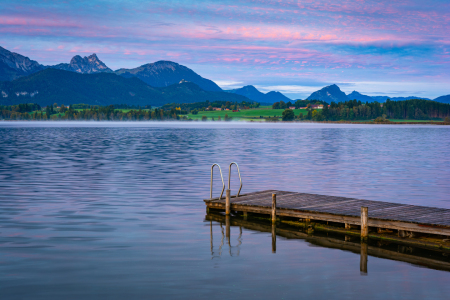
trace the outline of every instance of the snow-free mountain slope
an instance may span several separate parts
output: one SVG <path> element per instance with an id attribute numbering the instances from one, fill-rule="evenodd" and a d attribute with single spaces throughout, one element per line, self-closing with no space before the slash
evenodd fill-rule
<path id="1" fill-rule="evenodd" d="M 265 94 L 256 89 L 253 85 L 248 85 L 241 88 L 230 90 L 225 91 L 227 92 L 242 95 L 254 101 L 264 103 L 272 103 L 270 104 L 281 101 L 287 102 L 292 100 L 288 98 L 281 93 L 276 91 L 272 91 Z"/>
<path id="2" fill-rule="evenodd" d="M 345 93 L 341 91 L 339 87 L 335 84 L 332 85 L 328 86 L 327 86 L 311 94 L 307 99 L 308 100 L 319 100 L 327 102 L 327 103 L 336 102 L 348 101 L 349 99 Z"/>
<path id="3" fill-rule="evenodd" d="M 217 84 L 210 80 L 202 77 L 189 68 L 174 62 L 168 61 L 158 61 L 158 62 L 146 64 L 133 69 L 120 69 L 115 71 L 115 73 L 127 78 L 133 77 L 137 77 L 151 86 L 158 87 L 163 87 L 178 83 L 183 80 L 197 84 L 201 88 L 206 91 L 223 91 Z"/>
<path id="4" fill-rule="evenodd" d="M 0 48 L 0 81 L 8 81 L 37 72 L 45 68 L 37 62 L 17 53 L 15 53 L 1 47 Z"/>

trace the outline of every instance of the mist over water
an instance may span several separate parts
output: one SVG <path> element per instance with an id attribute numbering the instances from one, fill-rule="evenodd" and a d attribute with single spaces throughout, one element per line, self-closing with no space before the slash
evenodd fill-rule
<path id="1" fill-rule="evenodd" d="M 213 222 L 213 245 L 211 249 L 210 223 L 205 221 L 204 199 L 209 198 L 210 166 L 219 162 L 227 185 L 229 162 L 239 163 L 244 185 L 241 193 L 273 189 L 450 208 L 450 128 L 442 126 L 404 125 L 273 124 L 229 123 L 100 123 L 0 122 L 0 295 L 4 299 L 144 299 L 168 298 L 175 299 L 237 299 L 248 298 L 292 299 L 311 297 L 315 299 L 353 299 L 362 296 L 366 299 L 447 299 L 450 292 L 450 273 L 420 267 L 401 262 L 369 256 L 368 276 L 359 276 L 359 254 L 315 246 L 303 240 L 277 239 L 277 253 L 271 253 L 271 234 L 244 229 L 241 236 L 238 227 L 231 227 L 231 248 L 221 244 L 221 226 Z M 237 172 L 232 168 L 231 194 L 236 194 L 239 185 Z M 218 175 L 214 182 L 213 196 L 219 196 L 222 185 Z"/>

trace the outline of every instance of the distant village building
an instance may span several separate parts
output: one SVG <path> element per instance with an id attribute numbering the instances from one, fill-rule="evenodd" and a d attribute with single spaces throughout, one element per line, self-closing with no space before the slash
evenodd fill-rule
<path id="1" fill-rule="evenodd" d="M 314 109 L 323 109 L 323 105 L 321 104 L 319 105 L 311 105 L 311 108 Z"/>
<path id="2" fill-rule="evenodd" d="M 219 107 L 218 109 L 218 107 L 214 107 L 213 110 L 216 111 L 220 111 L 223 110 Z"/>
<path id="3" fill-rule="evenodd" d="M 292 109 L 292 110 L 296 108 L 292 106 L 288 108 L 291 109 Z"/>

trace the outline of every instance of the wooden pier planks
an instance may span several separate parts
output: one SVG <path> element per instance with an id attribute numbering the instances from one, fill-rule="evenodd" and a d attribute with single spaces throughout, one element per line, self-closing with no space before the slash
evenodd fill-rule
<path id="1" fill-rule="evenodd" d="M 436 234 L 445 235 L 450 236 L 450 209 L 446 209 L 429 207 L 350 198 L 273 190 L 266 190 L 257 192 L 244 194 L 238 197 L 232 196 L 230 198 L 231 210 L 254 212 L 271 214 L 272 208 L 272 194 L 277 193 L 276 203 L 277 215 L 312 219 L 360 225 L 361 207 L 368 207 L 369 226 Z M 220 199 L 217 198 L 204 200 L 208 207 L 223 209 L 225 208 L 225 198 Z"/>

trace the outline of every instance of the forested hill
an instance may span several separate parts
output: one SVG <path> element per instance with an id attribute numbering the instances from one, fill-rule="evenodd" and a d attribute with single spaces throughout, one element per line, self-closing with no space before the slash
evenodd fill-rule
<path id="1" fill-rule="evenodd" d="M 340 120 L 369 120 L 384 116 L 385 118 L 392 119 L 414 119 L 418 120 L 443 119 L 450 116 L 450 104 L 440 103 L 435 101 L 429 100 L 413 99 L 415 100 L 394 101 L 388 100 L 382 104 L 377 102 L 367 103 L 364 104 L 360 101 L 354 100 L 336 103 L 332 102 L 330 106 L 324 106 L 323 110 L 317 112 L 317 114 L 311 118 L 318 121 L 329 120 L 337 121 Z"/>
<path id="2" fill-rule="evenodd" d="M 171 102 L 188 103 L 208 100 L 213 101 L 217 100 L 234 102 L 249 101 L 246 97 L 229 93 L 204 91 L 195 84 L 190 82 L 184 82 L 161 88 L 152 87 L 135 77 L 127 78 L 109 73 L 83 74 L 63 70 L 48 69 L 8 82 L 0 82 L 0 105 L 15 105 L 21 103 L 36 103 L 42 106 L 52 105 L 54 103 L 69 105 L 79 103 L 83 103 L 91 105 L 100 105 L 123 104 L 144 106 L 145 105 L 160 106 Z"/>
<path id="3" fill-rule="evenodd" d="M 224 92 L 206 91 L 202 89 L 196 84 L 192 82 L 181 82 L 181 83 L 159 88 L 159 90 L 163 93 L 166 103 L 192 103 L 209 101 L 211 102 L 218 101 L 241 102 L 245 101 L 252 102 L 246 97 L 241 95 L 228 93 Z"/>
<path id="4" fill-rule="evenodd" d="M 170 85 L 176 84 L 183 80 L 195 83 L 196 84 L 206 91 L 211 91 L 220 92 L 222 90 L 217 84 L 210 80 L 202 77 L 189 68 L 174 62 L 168 61 L 159 61 L 157 62 L 143 65 L 137 68 L 131 69 L 120 69 L 114 72 L 117 74 L 127 78 L 136 77 L 148 84 L 155 87 L 166 87 Z"/>

